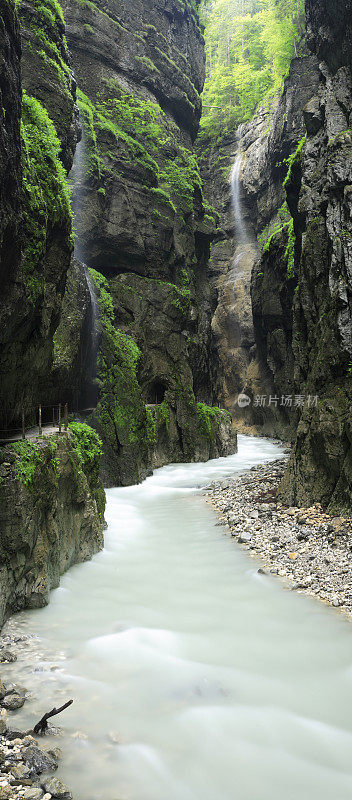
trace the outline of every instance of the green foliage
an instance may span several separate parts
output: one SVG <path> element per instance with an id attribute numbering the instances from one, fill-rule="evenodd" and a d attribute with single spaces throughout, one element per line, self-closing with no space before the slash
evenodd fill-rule
<path id="1" fill-rule="evenodd" d="M 18 457 L 16 458 L 15 465 L 15 473 L 17 478 L 26 486 L 31 486 L 36 472 L 37 467 L 42 455 L 41 450 L 35 442 L 25 440 L 13 444 L 12 447 Z"/>
<path id="2" fill-rule="evenodd" d="M 141 353 L 137 345 L 130 336 L 115 328 L 114 323 L 114 311 L 113 302 L 109 289 L 109 285 L 105 277 L 95 270 L 91 269 L 90 273 L 97 289 L 101 321 L 101 330 L 102 338 L 98 361 L 98 375 L 100 386 L 100 395 L 96 415 L 100 427 L 110 439 L 115 440 L 118 449 L 121 445 L 131 444 L 148 446 L 153 435 L 151 419 L 147 415 L 147 410 L 143 402 L 137 376 L 137 368 Z"/>
<path id="3" fill-rule="evenodd" d="M 290 155 L 287 161 L 288 170 L 285 178 L 283 183 L 283 187 L 287 189 L 291 182 L 293 169 L 300 159 L 302 150 L 306 141 L 307 135 L 306 133 L 300 140 L 294 153 Z"/>
<path id="4" fill-rule="evenodd" d="M 96 431 L 86 424 L 73 421 L 69 425 L 69 430 L 73 433 L 74 437 L 75 449 L 84 472 L 93 476 L 97 479 L 99 475 L 100 463 L 100 459 L 103 453 L 101 440 Z"/>
<path id="5" fill-rule="evenodd" d="M 164 422 L 167 432 L 169 432 L 170 426 L 170 408 L 168 402 L 164 398 L 163 402 L 156 407 L 156 418 L 159 423 Z"/>
<path id="6" fill-rule="evenodd" d="M 295 267 L 295 234 L 294 229 L 293 218 L 288 224 L 288 241 L 287 246 L 285 252 L 285 258 L 287 265 L 287 277 L 290 279 L 294 277 Z"/>
<path id="7" fill-rule="evenodd" d="M 104 516 L 106 497 L 100 478 L 100 471 L 101 457 L 103 453 L 102 442 L 96 431 L 86 424 L 73 421 L 69 425 L 69 430 L 73 434 L 74 448 L 74 454 L 77 458 L 71 457 L 71 463 L 78 487 L 81 483 L 84 474 L 86 477 L 90 491 L 96 502 L 100 519 L 103 520 Z"/>
<path id="8" fill-rule="evenodd" d="M 225 133 L 251 118 L 257 105 L 277 92 L 287 74 L 292 57 L 300 52 L 300 43 L 304 28 L 304 0 L 202 0 L 201 7 L 202 18 L 204 22 L 207 60 L 207 71 L 203 102 L 202 131 L 206 138 Z"/>
<path id="9" fill-rule="evenodd" d="M 223 413 L 218 407 L 210 407 L 203 403 L 197 403 L 196 407 L 198 420 L 198 428 L 200 435 L 207 439 L 211 440 L 213 435 L 213 425 L 220 425 L 223 418 Z"/>
<path id="10" fill-rule="evenodd" d="M 267 251 L 269 248 L 269 240 L 278 233 L 282 230 L 284 224 L 290 221 L 291 217 L 286 201 L 285 201 L 278 211 L 277 214 L 277 219 L 274 224 L 270 224 L 265 227 L 258 236 L 257 239 L 259 245 L 261 249 Z"/>
<path id="11" fill-rule="evenodd" d="M 67 112 L 70 116 L 64 121 L 70 124 L 73 105 L 71 93 L 71 76 L 68 64 L 69 57 L 67 47 L 66 39 L 64 35 L 65 24 L 61 6 L 57 0 L 39 0 L 35 4 L 35 15 L 25 2 L 18 3 L 20 24 L 30 32 L 30 36 L 23 38 L 24 58 L 28 49 L 30 60 L 33 49 L 43 62 L 42 68 L 49 83 L 58 81 L 67 96 Z M 51 105 L 53 101 L 50 92 L 43 96 L 39 84 L 38 89 L 33 92 L 47 107 L 50 114 L 54 120 L 55 114 L 55 108 Z"/>
<path id="12" fill-rule="evenodd" d="M 278 241 L 279 237 L 287 237 L 287 245 L 284 253 L 284 257 L 287 267 L 287 275 L 288 279 L 294 278 L 295 266 L 295 236 L 293 219 L 292 218 L 283 225 L 275 228 L 266 242 L 263 247 L 263 254 L 269 252 L 272 245 L 275 241 Z M 257 277 L 262 276 L 264 273 L 257 273 Z"/>
<path id="13" fill-rule="evenodd" d="M 142 99 L 123 90 L 115 80 L 105 81 L 105 88 L 98 96 L 95 105 L 79 90 L 78 101 L 85 128 L 87 145 L 86 168 L 88 177 L 104 184 L 116 172 L 117 164 L 122 180 L 125 173 L 129 173 L 133 162 L 140 170 L 144 190 L 149 190 L 156 203 L 167 207 L 168 212 L 176 213 L 177 208 L 182 215 L 192 214 L 194 206 L 194 193 L 196 188 L 202 193 L 202 184 L 196 157 L 192 150 L 177 143 L 179 136 L 177 127 L 155 103 Z M 160 214 L 160 207 L 153 209 Z"/>
<path id="14" fill-rule="evenodd" d="M 49 232 L 57 225 L 66 230 L 69 238 L 72 227 L 72 217 L 69 192 L 65 171 L 59 157 L 60 151 L 60 143 L 56 133 L 55 127 L 46 110 L 39 101 L 23 92 L 21 129 L 23 176 L 23 231 L 24 249 L 22 262 L 24 277 L 30 299 L 34 303 L 42 289 L 40 278 L 40 262 L 45 253 Z"/>

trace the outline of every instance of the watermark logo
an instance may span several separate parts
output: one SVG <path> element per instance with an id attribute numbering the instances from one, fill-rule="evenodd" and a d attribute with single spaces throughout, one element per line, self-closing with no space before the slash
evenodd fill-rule
<path id="1" fill-rule="evenodd" d="M 247 395 L 243 393 L 242 393 L 238 395 L 238 397 L 236 403 L 240 408 L 244 408 L 250 405 L 252 401 L 251 402 L 251 398 Z"/>
<path id="2" fill-rule="evenodd" d="M 240 393 L 233 405 L 241 408 L 245 408 L 252 404 L 255 407 L 267 408 L 272 407 L 281 407 L 287 409 L 302 409 L 306 407 L 310 408 L 318 406 L 319 399 L 317 395 L 313 396 L 300 394 L 301 395 L 283 395 L 279 396 L 275 395 L 255 395 L 252 400 L 246 393 Z"/>

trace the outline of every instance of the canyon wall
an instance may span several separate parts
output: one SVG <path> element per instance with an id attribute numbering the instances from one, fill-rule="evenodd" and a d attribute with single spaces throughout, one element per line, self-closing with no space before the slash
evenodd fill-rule
<path id="1" fill-rule="evenodd" d="M 108 484 L 135 483 L 165 461 L 204 459 L 234 451 L 237 443 L 228 414 L 210 406 L 213 400 L 211 310 L 207 268 L 209 245 L 216 226 L 216 213 L 205 201 L 193 146 L 201 111 L 200 93 L 204 78 L 204 44 L 195 3 L 170 0 L 156 3 L 116 2 L 92 3 L 23 0 L 15 6 L 13 2 L 5 2 L 0 43 L 4 54 L 1 85 L 5 113 L 1 125 L 2 263 L 0 386 L 1 429 L 19 428 L 23 406 L 27 425 L 33 424 L 39 402 L 47 419 L 52 405 L 66 402 L 73 412 L 95 404 L 88 398 L 87 385 L 92 383 L 92 284 L 99 300 L 100 349 L 97 374 L 99 403 L 89 421 L 99 430 L 104 444 L 104 478 Z M 73 187 L 74 217 L 71 208 L 68 173 Z M 86 271 L 94 268 L 94 280 Z"/>
<path id="2" fill-rule="evenodd" d="M 351 13 L 351 2 L 330 3 L 306 0 L 307 52 L 303 58 L 294 59 L 281 96 L 259 108 L 253 119 L 224 141 L 209 144 L 202 152 L 202 170 L 211 199 L 220 214 L 220 227 L 210 253 L 213 284 L 215 355 L 218 392 L 230 407 L 238 393 L 245 392 L 251 402 L 245 409 L 235 409 L 242 423 L 255 426 L 258 431 L 287 436 L 293 440 L 293 451 L 281 489 L 281 496 L 287 503 L 308 504 L 318 501 L 332 509 L 351 509 L 351 390 L 352 386 L 351 269 Z M 237 262 L 240 243 L 231 208 L 230 170 L 241 152 L 240 184 L 242 211 L 249 233 L 247 253 Z"/>
<path id="3" fill-rule="evenodd" d="M 289 436 L 293 422 L 287 413 L 274 405 L 268 406 L 269 395 L 275 396 L 275 390 L 289 395 L 293 385 L 292 324 L 292 299 L 295 286 L 294 280 L 287 273 L 287 263 L 284 257 L 287 246 L 287 223 L 291 218 L 283 184 L 287 171 L 287 159 L 296 148 L 304 130 L 303 108 L 317 88 L 319 79 L 318 65 L 315 56 L 293 59 L 282 94 L 273 98 L 258 109 L 253 119 L 219 142 L 208 142 L 200 148 L 202 174 L 209 197 L 220 215 L 220 225 L 211 248 L 210 265 L 213 293 L 214 368 L 218 394 L 237 418 L 237 424 L 254 427 L 262 433 Z M 240 234 L 231 197 L 234 187 L 234 164 L 238 171 L 237 175 L 240 209 L 246 231 L 246 242 Z M 265 246 L 267 263 L 262 267 L 260 253 L 269 240 L 281 251 L 274 263 Z M 246 408 L 239 408 L 236 401 L 242 392 L 252 401 Z M 255 405 L 255 397 L 266 396 L 266 406 Z M 258 281 L 253 281 L 252 275 L 258 275 Z M 276 375 L 276 386 L 273 379 L 274 370 Z"/>
<path id="4" fill-rule="evenodd" d="M 207 265 L 209 245 L 215 229 L 216 215 L 204 198 L 193 144 L 201 111 L 200 93 L 204 79 L 204 44 L 197 14 L 191 2 L 114 2 L 82 4 L 73 0 L 63 2 L 67 25 L 67 38 L 78 88 L 77 97 L 83 134 L 80 166 L 76 168 L 76 256 L 93 269 L 103 327 L 98 373 L 100 399 L 92 420 L 104 441 L 104 478 L 107 483 L 132 483 L 142 479 L 152 468 L 171 461 L 203 460 L 233 451 L 236 445 L 227 413 L 209 408 L 214 398 L 211 353 L 211 312 Z M 61 349 L 67 350 L 67 328 L 64 315 L 59 335 Z"/>
<path id="5" fill-rule="evenodd" d="M 45 403 L 46 387 L 51 368 L 54 333 L 58 323 L 67 272 L 70 265 L 72 249 L 72 222 L 65 166 L 70 167 L 75 140 L 73 85 L 67 59 L 62 12 L 58 4 L 48 0 L 38 4 L 27 0 L 18 7 L 19 20 L 15 19 L 14 2 L 3 2 L 4 12 L 1 17 L 2 76 L 1 81 L 2 104 L 5 111 L 2 122 L 1 147 L 2 151 L 1 172 L 2 189 L 1 206 L 2 222 L 0 331 L 0 429 L 16 426 L 21 415 L 21 406 L 25 406 L 28 422 L 32 421 L 35 405 L 39 402 Z"/>
<path id="6" fill-rule="evenodd" d="M 296 440 L 281 492 L 289 502 L 308 503 L 316 499 L 334 510 L 338 508 L 350 509 L 352 498 L 352 422 L 351 411 L 352 389 L 352 297 L 351 292 L 352 270 L 352 167 L 352 75 L 351 2 L 329 3 L 307 0 L 308 43 L 320 58 L 320 87 L 304 109 L 306 139 L 293 160 L 287 184 L 288 201 L 293 215 L 296 244 L 295 273 L 298 285 L 293 308 L 293 344 L 296 392 L 318 398 L 318 405 L 304 406 L 299 415 Z"/>
<path id="7" fill-rule="evenodd" d="M 87 560 L 103 546 L 103 518 L 105 506 L 105 494 L 99 477 L 100 459 L 100 449 L 94 431 L 82 433 L 76 425 L 76 432 L 65 433 L 32 442 L 22 442 L 2 448 L 0 452 L 0 627 L 11 613 L 25 609 L 43 607 L 49 600 L 49 591 L 58 586 L 62 574 L 73 564 Z M 89 440 L 89 452 L 85 447 Z"/>
<path id="8" fill-rule="evenodd" d="M 305 505 L 318 501 L 332 510 L 351 507 L 351 352 L 352 340 L 351 315 L 351 155 L 352 139 L 350 127 L 352 111 L 350 21 L 351 3 L 337 3 L 333 11 L 319 2 L 307 2 L 307 43 L 319 59 L 319 86 L 302 108 L 304 123 L 297 146 L 286 163 L 285 193 L 290 214 L 289 219 L 267 240 L 262 257 L 253 273 L 252 292 L 254 322 L 260 355 L 271 371 L 273 393 L 291 395 L 294 405 L 286 411 L 292 420 L 294 448 L 281 489 L 281 496 L 286 502 Z"/>

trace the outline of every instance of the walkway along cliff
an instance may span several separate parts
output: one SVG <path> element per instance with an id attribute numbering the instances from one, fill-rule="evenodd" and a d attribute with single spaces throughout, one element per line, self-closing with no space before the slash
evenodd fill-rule
<path id="1" fill-rule="evenodd" d="M 128 2 L 91 3 L 25 0 L 18 2 L 0 0 L 1 95 L 4 112 L 0 124 L 0 224 L 1 270 L 0 428 L 5 431 L 20 426 L 23 407 L 26 427 L 35 423 L 38 405 L 68 404 L 71 410 L 97 406 L 88 421 L 101 437 L 103 448 L 97 457 L 94 440 L 82 426 L 79 446 L 70 435 L 11 447 L 2 451 L 1 495 L 3 574 L 2 617 L 14 609 L 44 601 L 66 567 L 100 547 L 102 519 L 101 486 L 93 489 L 82 476 L 84 462 L 102 457 L 102 474 L 106 484 L 131 484 L 142 480 L 154 467 L 173 461 L 204 460 L 236 451 L 236 438 L 229 413 L 215 406 L 211 357 L 211 310 L 207 266 L 209 247 L 216 225 L 216 213 L 204 199 L 194 146 L 201 109 L 200 95 L 204 78 L 204 43 L 194 3 L 171 0 L 164 4 Z M 45 485 L 51 487 L 46 501 L 41 494 Z"/>

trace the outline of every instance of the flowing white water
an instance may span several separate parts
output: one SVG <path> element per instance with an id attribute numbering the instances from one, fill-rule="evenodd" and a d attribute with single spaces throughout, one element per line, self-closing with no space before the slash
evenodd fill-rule
<path id="1" fill-rule="evenodd" d="M 240 436 L 239 454 L 205 464 L 168 466 L 138 486 L 108 490 L 106 549 L 89 563 L 70 569 L 46 609 L 20 614 L 9 623 L 8 631 L 35 635 L 23 649 L 18 662 L 3 669 L 2 680 L 16 679 L 31 689 L 34 699 L 17 714 L 18 725 L 33 724 L 43 712 L 72 696 L 75 704 L 58 719 L 65 732 L 56 742 L 65 754 L 58 773 L 72 787 L 76 800 L 329 800 L 350 800 L 352 793 L 352 628 L 336 611 L 283 589 L 277 580 L 257 574 L 258 563 L 243 552 L 217 523 L 217 518 L 197 487 L 280 455 L 280 448 L 270 441 Z M 74 738 L 78 728 L 84 738 Z"/>
<path id="2" fill-rule="evenodd" d="M 85 385 L 82 389 L 82 405 L 87 408 L 93 408 L 97 405 L 98 397 L 98 388 L 96 380 L 97 376 L 97 364 L 100 335 L 99 323 L 100 315 L 98 303 L 92 279 L 87 266 L 83 263 L 83 267 L 90 298 L 90 321 L 89 330 L 90 334 L 89 341 L 89 345 L 86 357 L 86 378 Z"/>
<path id="3" fill-rule="evenodd" d="M 100 337 L 99 320 L 99 308 L 93 282 L 89 273 L 89 269 L 85 263 L 85 251 L 83 238 L 80 234 L 83 226 L 85 203 L 85 182 L 87 165 L 86 164 L 87 154 L 84 129 L 82 129 L 82 137 L 76 147 L 72 168 L 68 178 L 71 191 L 71 203 L 74 216 L 76 230 L 74 256 L 81 264 L 89 293 L 90 301 L 89 317 L 88 321 L 89 327 L 87 334 L 87 345 L 84 360 L 82 365 L 83 377 L 79 402 L 80 408 L 95 408 L 98 399 L 97 374 L 97 360 Z"/>
<path id="4" fill-rule="evenodd" d="M 243 154 L 239 146 L 238 152 L 231 173 L 230 181 L 231 183 L 231 199 L 234 222 L 234 227 L 237 244 L 248 242 L 248 236 L 243 216 L 241 198 L 241 185 L 240 181 L 241 177 L 241 172 L 243 160 Z"/>

